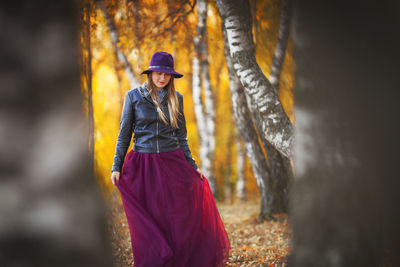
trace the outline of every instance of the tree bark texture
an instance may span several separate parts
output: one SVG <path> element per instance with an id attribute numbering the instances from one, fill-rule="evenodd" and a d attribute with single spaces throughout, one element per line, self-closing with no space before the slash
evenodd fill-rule
<path id="1" fill-rule="evenodd" d="M 266 219 L 271 219 L 272 215 L 274 199 L 274 193 L 271 187 L 271 177 L 265 157 L 258 139 L 258 136 L 254 127 L 251 113 L 248 108 L 243 87 L 233 68 L 233 61 L 230 55 L 228 42 L 227 44 L 226 30 L 222 23 L 222 29 L 225 47 L 225 53 L 229 76 L 229 85 L 232 97 L 232 107 L 237 129 L 243 139 L 246 149 L 247 155 L 252 163 L 252 167 L 260 194 L 261 207 L 259 217 L 261 220 Z"/>
<path id="2" fill-rule="evenodd" d="M 0 56 L 0 83 L 2 87 L 0 91 L 0 140 L 0 217 L 0 266 L 58 266 L 63 267 L 112 266 L 111 241 L 107 233 L 105 213 L 105 204 L 100 194 L 90 161 L 88 149 L 88 122 L 82 108 L 83 98 L 80 86 L 79 51 L 78 29 L 85 31 L 85 12 L 76 6 L 74 1 L 62 0 L 58 1 L 1 1 L 0 6 L 1 43 Z M 85 41 L 81 39 L 81 44 L 85 47 Z M 82 25 L 78 27 L 79 19 Z"/>
<path id="3" fill-rule="evenodd" d="M 198 24 L 196 28 L 196 34 L 194 38 L 195 56 L 193 60 L 193 75 L 198 75 L 197 77 L 193 76 L 193 88 L 196 92 L 192 95 L 197 106 L 196 115 L 201 143 L 200 152 L 202 172 L 206 176 L 210 183 L 210 186 L 215 198 L 217 195 L 216 181 L 213 168 L 213 164 L 215 156 L 215 114 L 214 99 L 210 81 L 208 57 L 207 32 L 206 28 L 208 0 L 201 0 L 197 2 Z M 201 87 L 203 87 L 205 99 L 204 104 L 201 100 Z M 197 64 L 199 64 L 199 68 L 197 72 L 197 68 Z"/>
<path id="4" fill-rule="evenodd" d="M 400 40 L 393 35 L 398 29 L 398 16 L 394 10 L 398 10 L 398 3 L 386 1 L 377 5 L 375 1 L 328 1 L 305 0 L 293 2 L 293 23 L 294 57 L 296 64 L 295 113 L 296 123 L 294 155 L 296 182 L 291 211 L 293 230 L 293 244 L 289 266 L 400 266 L 399 254 L 400 244 L 400 206 L 398 156 L 400 130 L 393 116 L 398 113 L 398 69 Z"/>
<path id="5" fill-rule="evenodd" d="M 267 154 L 271 175 L 271 185 L 275 194 L 274 201 L 274 213 L 288 212 L 289 206 L 289 191 L 294 179 L 293 172 L 290 160 L 284 156 L 264 138 L 261 138 L 262 142 Z M 289 38 L 291 13 L 291 0 L 282 0 L 282 7 L 278 41 L 272 63 L 270 79 L 272 85 L 278 93 L 279 91 L 280 76 L 286 52 L 286 50 Z M 255 15 L 253 11 L 253 17 Z"/>
<path id="6" fill-rule="evenodd" d="M 235 140 L 237 151 L 237 164 L 236 162 L 237 167 L 237 171 L 236 192 L 236 196 L 240 201 L 244 202 L 247 200 L 245 182 L 244 172 L 245 162 L 245 149 L 242 148 L 242 145 L 240 140 L 241 138 L 240 134 L 236 129 L 236 135 Z"/>
<path id="7" fill-rule="evenodd" d="M 292 158 L 293 127 L 279 100 L 277 92 L 262 72 L 256 61 L 254 53 L 254 46 L 252 34 L 252 23 L 249 2 L 244 0 L 238 0 L 234 1 L 228 0 L 216 0 L 222 21 L 226 29 L 228 42 L 233 63 L 234 69 L 245 89 L 246 97 L 250 109 L 254 119 L 254 122 L 260 134 L 260 137 L 265 139 L 269 142 L 286 157 Z"/>

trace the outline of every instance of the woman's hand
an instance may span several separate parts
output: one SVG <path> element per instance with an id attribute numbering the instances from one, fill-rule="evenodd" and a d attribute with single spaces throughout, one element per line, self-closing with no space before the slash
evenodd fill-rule
<path id="1" fill-rule="evenodd" d="M 198 168 L 196 170 L 200 175 L 200 177 L 203 181 L 203 177 L 200 169 Z"/>
<path id="2" fill-rule="evenodd" d="M 112 172 L 111 176 L 111 180 L 114 185 L 115 185 L 116 180 L 117 181 L 119 181 L 120 176 L 120 173 L 121 172 L 116 171 Z"/>

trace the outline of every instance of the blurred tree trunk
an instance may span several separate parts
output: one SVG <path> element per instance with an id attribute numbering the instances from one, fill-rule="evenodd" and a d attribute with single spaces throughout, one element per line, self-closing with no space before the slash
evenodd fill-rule
<path id="1" fill-rule="evenodd" d="M 83 46 L 81 52 L 86 51 L 87 39 L 78 40 L 78 30 L 87 31 L 88 11 L 84 1 L 79 9 L 74 1 L 1 1 L 0 8 L 2 33 L 0 37 L 0 67 L 2 71 L 0 78 L 1 89 L 0 144 L 0 211 L 1 215 L 0 226 L 0 266 L 22 266 L 61 267 L 112 266 L 111 241 L 107 233 L 104 203 L 94 176 L 88 149 L 88 122 L 82 108 L 83 99 L 80 84 L 79 53 L 79 43 Z M 83 77 L 86 71 L 85 64 L 81 64 Z M 88 55 L 82 55 L 86 60 Z"/>
<path id="2" fill-rule="evenodd" d="M 398 30 L 398 2 L 386 1 L 377 5 L 375 1 L 326 1 L 307 0 L 293 2 L 294 57 L 296 65 L 295 109 L 296 127 L 294 164 L 296 180 L 291 213 L 293 228 L 293 246 L 288 265 L 298 267 L 333 266 L 400 266 L 400 207 L 398 153 L 400 132 L 396 119 L 399 105 L 398 66 L 400 41 L 392 35 Z"/>
<path id="3" fill-rule="evenodd" d="M 213 166 L 215 155 L 215 114 L 214 99 L 210 81 L 208 57 L 207 32 L 206 28 L 208 0 L 201 0 L 197 2 L 198 24 L 196 28 L 196 33 L 194 40 L 195 55 L 193 61 L 193 100 L 195 104 L 195 110 L 200 140 L 200 147 L 201 169 L 203 173 L 210 182 L 211 189 L 215 198 L 217 197 L 217 189 Z M 204 90 L 204 104 L 201 98 L 201 90 L 202 86 Z"/>
<path id="4" fill-rule="evenodd" d="M 292 158 L 293 127 L 279 100 L 277 92 L 262 72 L 256 61 L 254 53 L 255 52 L 252 34 L 252 21 L 249 2 L 245 0 L 238 0 L 234 1 L 228 0 L 216 0 L 217 5 L 224 25 L 226 30 L 226 34 L 235 72 L 238 76 L 245 90 L 247 102 L 254 119 L 254 122 L 260 135 L 261 139 L 265 139 L 286 157 Z"/>
<path id="5" fill-rule="evenodd" d="M 245 160 L 245 151 L 242 147 L 241 140 L 240 142 L 241 136 L 239 132 L 238 131 L 236 127 L 235 133 L 236 131 L 235 143 L 236 141 L 237 155 L 237 175 L 236 190 L 236 194 L 237 198 L 244 202 L 247 200 L 244 174 Z"/>
<path id="6" fill-rule="evenodd" d="M 275 195 L 271 187 L 270 172 L 260 144 L 256 130 L 253 125 L 252 117 L 247 105 L 246 98 L 243 87 L 234 70 L 233 65 L 233 61 L 230 55 L 230 49 L 227 40 L 224 24 L 221 24 L 225 47 L 225 53 L 229 76 L 229 85 L 232 97 L 232 107 L 237 127 L 244 142 L 248 156 L 252 164 L 253 172 L 255 176 L 260 193 L 261 207 L 259 217 L 260 221 L 265 219 L 269 220 L 273 218 L 272 216 L 274 200 Z"/>
<path id="7" fill-rule="evenodd" d="M 107 23 L 107 24 L 114 47 L 117 54 L 117 57 L 121 64 L 121 66 L 124 70 L 130 84 L 131 89 L 135 88 L 139 86 L 139 83 L 135 76 L 133 72 L 133 70 L 125 54 L 122 50 L 121 46 L 119 44 L 119 36 L 114 20 L 111 16 L 112 15 L 108 14 L 107 9 L 104 3 L 100 2 L 99 4 Z"/>

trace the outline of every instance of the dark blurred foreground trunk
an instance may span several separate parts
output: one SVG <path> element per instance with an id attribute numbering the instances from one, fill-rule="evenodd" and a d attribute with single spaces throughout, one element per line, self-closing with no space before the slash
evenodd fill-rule
<path id="1" fill-rule="evenodd" d="M 0 166 L 1 170 L 0 187 L 0 266 L 111 266 L 111 250 L 109 241 L 105 230 L 104 205 L 94 178 L 88 150 L 88 129 L 82 109 L 82 102 L 79 83 L 80 79 L 78 60 L 78 10 L 73 1 L 10 1 L 0 3 L 0 85 Z"/>
<path id="2" fill-rule="evenodd" d="M 295 112 L 296 123 L 294 156 L 296 179 L 295 191 L 292 201 L 291 215 L 293 226 L 293 247 L 289 266 L 400 266 L 398 262 L 400 219 L 399 205 L 400 201 L 398 171 L 399 128 L 398 123 L 398 78 L 399 42 L 395 40 L 398 29 L 398 5 L 391 2 L 371 3 L 367 1 L 304 1 L 294 1 L 294 53 L 296 65 Z"/>

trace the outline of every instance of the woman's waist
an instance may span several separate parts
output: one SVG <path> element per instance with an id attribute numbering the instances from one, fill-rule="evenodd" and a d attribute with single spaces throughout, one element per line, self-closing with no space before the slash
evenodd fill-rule
<path id="1" fill-rule="evenodd" d="M 156 140 L 158 139 L 144 140 L 138 139 L 133 143 L 132 150 L 133 150 L 137 152 L 150 153 L 156 153 L 165 152 L 178 149 L 180 148 L 179 142 L 177 140 L 173 139 L 164 139 Z"/>

